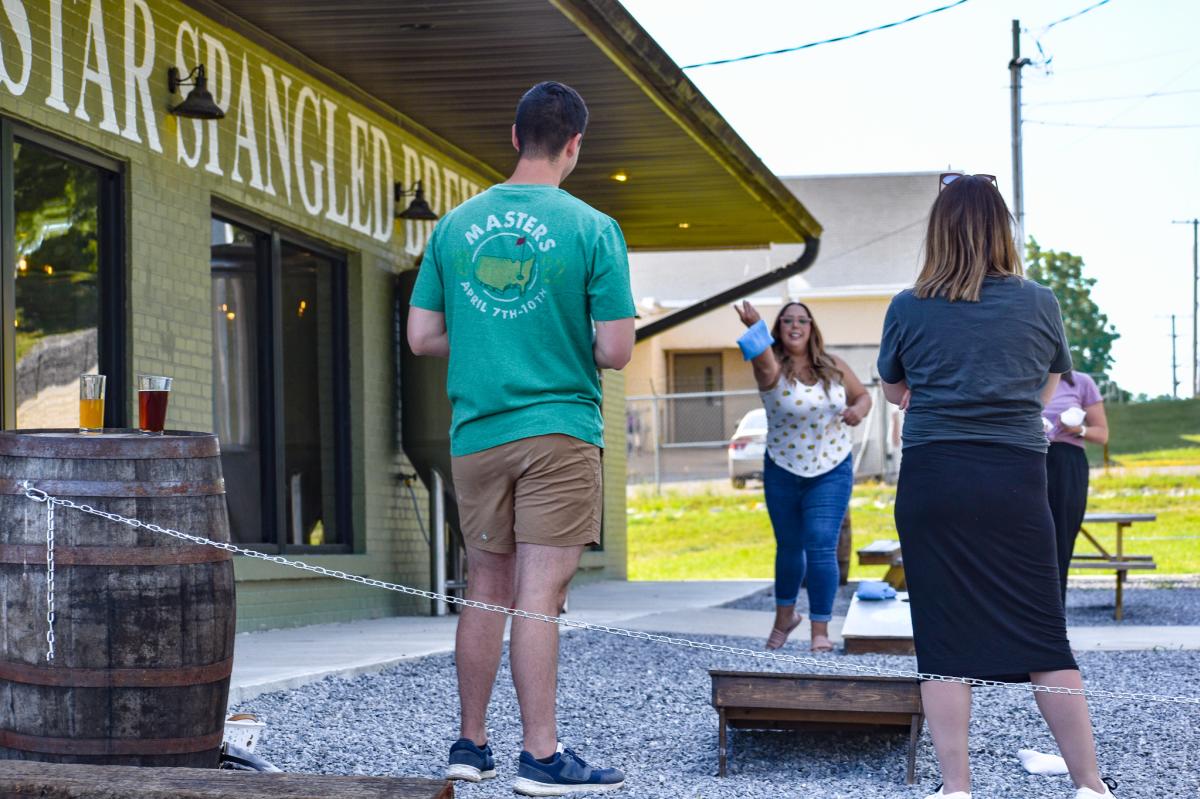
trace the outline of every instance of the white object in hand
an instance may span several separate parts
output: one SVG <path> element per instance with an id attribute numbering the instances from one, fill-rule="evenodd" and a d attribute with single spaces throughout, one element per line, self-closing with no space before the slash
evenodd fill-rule
<path id="1" fill-rule="evenodd" d="M 1075 427 L 1080 425 L 1084 422 L 1086 415 L 1085 411 L 1081 407 L 1073 406 L 1063 411 L 1060 417 L 1060 423 L 1066 426 Z"/>
<path id="2" fill-rule="evenodd" d="M 1042 417 L 1043 427 L 1045 433 L 1048 434 L 1053 430 L 1054 426 L 1052 422 L 1048 419 L 1046 417 Z"/>
<path id="3" fill-rule="evenodd" d="M 1044 753 L 1029 749 L 1022 749 L 1017 752 L 1022 765 L 1030 774 L 1045 775 L 1061 775 L 1069 773 L 1065 761 L 1061 756 Z"/>

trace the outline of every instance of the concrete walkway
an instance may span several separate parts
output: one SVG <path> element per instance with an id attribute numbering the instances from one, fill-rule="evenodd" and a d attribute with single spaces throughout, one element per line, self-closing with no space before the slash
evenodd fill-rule
<path id="1" fill-rule="evenodd" d="M 238 634 L 229 704 L 237 704 L 264 693 L 297 687 L 333 675 L 348 677 L 382 670 L 401 661 L 453 650 L 456 616 L 394 617 L 367 621 Z M 568 618 L 582 621 L 685 636 L 696 635 L 766 636 L 771 624 L 771 612 L 728 609 L 719 606 L 770 585 L 769 580 L 752 581 L 629 582 L 603 581 L 588 583 L 570 589 Z M 1102 626 L 1070 628 L 1072 645 L 1077 651 L 1179 649 L 1200 650 L 1200 626 Z M 831 639 L 838 645 L 844 617 L 835 617 L 830 625 Z M 806 629 L 795 634 L 807 638 Z"/>

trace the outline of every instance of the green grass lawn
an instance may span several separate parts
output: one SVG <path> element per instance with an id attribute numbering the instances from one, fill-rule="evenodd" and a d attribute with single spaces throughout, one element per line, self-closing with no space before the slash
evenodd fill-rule
<path id="1" fill-rule="evenodd" d="M 629 578 L 635 580 L 664 580 L 772 578 L 773 574 L 774 542 L 761 490 L 750 489 L 729 494 L 665 494 L 630 498 L 628 508 Z M 1126 552 L 1154 555 L 1159 574 L 1200 574 L 1200 474 L 1113 475 L 1092 477 L 1089 511 L 1150 512 L 1159 515 L 1155 523 L 1136 524 L 1126 532 Z M 851 506 L 854 550 L 878 539 L 896 539 L 893 517 L 894 487 L 878 483 L 856 485 Z M 860 567 L 851 556 L 851 579 L 882 577 L 885 567 Z M 1089 529 L 1107 547 L 1116 536 L 1112 524 Z M 1087 540 L 1080 540 L 1080 551 L 1085 551 Z"/>
<path id="2" fill-rule="evenodd" d="M 1118 465 L 1144 466 L 1200 464 L 1200 399 L 1121 404 L 1106 404 L 1106 410 L 1110 431 L 1109 451 L 1111 459 Z M 1102 449 L 1096 446 L 1089 446 L 1089 459 L 1094 466 L 1102 464 Z"/>
<path id="3" fill-rule="evenodd" d="M 731 493 L 639 495 L 628 503 L 629 577 L 638 580 L 735 579 L 773 577 L 774 542 L 760 487 Z M 1157 513 L 1157 522 L 1133 525 L 1126 533 L 1126 552 L 1154 555 L 1159 574 L 1200 574 L 1200 474 L 1125 474 L 1116 469 L 1111 474 L 1093 474 L 1088 511 Z M 1143 467 L 1200 466 L 1200 400 L 1108 405 L 1111 460 L 1118 466 Z M 878 483 L 856 485 L 851 505 L 854 550 L 878 539 L 896 539 L 893 517 L 894 487 Z M 852 555 L 851 579 L 882 577 L 885 567 L 859 567 Z M 1115 542 L 1113 524 L 1088 528 L 1107 548 Z M 1089 458 L 1098 466 L 1102 460 L 1100 447 L 1089 447 Z M 1091 545 L 1081 539 L 1080 552 Z M 1108 572 L 1088 570 L 1092 575 Z"/>

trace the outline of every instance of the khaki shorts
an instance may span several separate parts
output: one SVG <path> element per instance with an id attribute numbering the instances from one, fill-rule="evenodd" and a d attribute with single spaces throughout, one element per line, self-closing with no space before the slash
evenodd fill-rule
<path id="1" fill-rule="evenodd" d="M 464 456 L 452 458 L 453 477 L 464 539 L 467 546 L 502 554 L 513 553 L 518 542 L 564 547 L 599 543 L 602 499 L 600 448 L 568 435 L 553 434 L 525 438 Z"/>

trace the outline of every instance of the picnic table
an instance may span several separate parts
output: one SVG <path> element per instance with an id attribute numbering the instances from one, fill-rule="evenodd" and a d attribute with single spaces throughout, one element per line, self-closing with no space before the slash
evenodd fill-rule
<path id="1" fill-rule="evenodd" d="M 900 542 L 893 540 L 877 540 L 859 549 L 857 553 L 859 565 L 887 565 L 889 569 L 883 579 L 898 591 L 906 590 L 906 583 Z"/>
<path id="2" fill-rule="evenodd" d="M 1123 619 L 1123 588 L 1127 573 L 1131 570 L 1153 570 L 1157 568 L 1152 556 L 1126 553 L 1124 547 L 1124 531 L 1135 523 L 1156 521 L 1156 514 L 1142 513 L 1087 513 L 1084 518 L 1084 524 L 1079 531 L 1097 551 L 1093 553 L 1074 553 L 1070 566 L 1074 568 L 1115 570 L 1115 596 L 1114 619 L 1119 620 Z M 1111 552 L 1099 542 L 1095 536 L 1087 530 L 1087 525 L 1114 524 L 1116 528 L 1115 549 Z"/>
<path id="3" fill-rule="evenodd" d="M 1126 553 L 1124 545 L 1124 532 L 1135 523 L 1157 521 L 1156 513 L 1119 513 L 1102 512 L 1086 514 L 1079 532 L 1096 549 L 1094 553 L 1075 553 L 1071 562 L 1071 568 L 1115 570 L 1115 590 L 1114 619 L 1123 620 L 1123 589 L 1127 573 L 1132 570 L 1150 571 L 1157 568 L 1152 555 Z M 886 565 L 890 568 L 883 579 L 900 591 L 906 588 L 902 554 L 900 542 L 892 540 L 877 540 L 857 551 L 859 565 Z M 1113 523 L 1116 527 L 1115 546 L 1113 552 L 1104 547 L 1088 529 L 1087 525 L 1093 526 Z"/>

